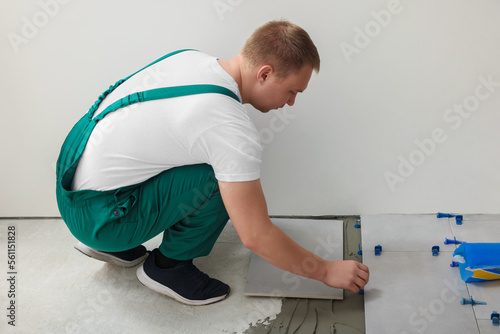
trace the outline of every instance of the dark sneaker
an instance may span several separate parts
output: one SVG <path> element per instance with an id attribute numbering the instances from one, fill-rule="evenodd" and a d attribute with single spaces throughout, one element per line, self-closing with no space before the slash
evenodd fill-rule
<path id="1" fill-rule="evenodd" d="M 182 303 L 189 305 L 204 305 L 216 302 L 226 298 L 230 290 L 229 286 L 218 280 L 211 278 L 206 274 L 202 272 L 191 261 L 183 261 L 179 263 L 174 267 L 165 269 L 156 266 L 154 252 L 150 252 L 150 254 L 146 260 L 137 270 L 137 276 L 140 282 L 147 287 L 155 291 L 168 296 Z"/>
<path id="2" fill-rule="evenodd" d="M 74 247 L 79 251 L 84 254 L 95 259 L 107 262 L 123 267 L 133 267 L 139 264 L 144 261 L 148 255 L 147 249 L 142 245 L 141 245 L 129 250 L 120 252 L 105 252 L 96 250 L 89 247 L 80 242 Z"/>

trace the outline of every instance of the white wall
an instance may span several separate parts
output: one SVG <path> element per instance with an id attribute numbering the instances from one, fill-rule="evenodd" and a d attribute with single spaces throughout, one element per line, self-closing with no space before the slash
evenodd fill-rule
<path id="1" fill-rule="evenodd" d="M 315 41 L 323 60 L 320 75 L 314 75 L 307 91 L 299 96 L 295 106 L 274 114 L 260 115 L 249 106 L 252 116 L 262 132 L 265 150 L 262 179 L 271 214 L 317 215 L 326 214 L 459 212 L 466 213 L 500 213 L 500 130 L 500 19 L 500 3 L 495 0 L 477 2 L 461 0 L 291 1 L 237 0 L 147 1 L 114 0 L 110 1 L 8 0 L 0 4 L 1 60 L 1 113 L 0 216 L 58 216 L 54 192 L 54 167 L 60 145 L 72 126 L 91 106 L 99 94 L 111 84 L 167 52 L 182 48 L 195 48 L 225 59 L 233 57 L 254 29 L 270 19 L 286 18 L 304 27 Z M 464 105 L 473 111 L 459 114 L 452 110 Z M 494 81 L 492 87 L 484 87 L 483 80 Z M 391 172 L 392 184 L 385 178 Z"/>

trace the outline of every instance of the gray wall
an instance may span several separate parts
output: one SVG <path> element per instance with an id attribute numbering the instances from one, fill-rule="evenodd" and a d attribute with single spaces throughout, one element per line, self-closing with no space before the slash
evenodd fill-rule
<path id="1" fill-rule="evenodd" d="M 250 112 L 261 132 L 265 150 L 262 179 L 271 214 L 319 215 L 325 214 L 461 212 L 466 213 L 500 213 L 500 156 L 498 152 L 500 140 L 500 19 L 500 2 L 492 0 L 478 2 L 461 0 L 293 1 L 234 0 L 146 1 L 114 0 L 109 1 L 7 0 L 0 5 L 1 55 L 1 113 L 0 216 L 58 216 L 54 192 L 54 168 L 60 146 L 71 127 L 109 85 L 169 51 L 184 48 L 195 48 L 224 59 L 233 57 L 254 29 L 271 19 L 286 18 L 304 27 L 315 41 L 322 58 L 320 75 L 314 75 L 306 92 L 299 96 L 294 107 L 263 116 L 250 107 Z"/>

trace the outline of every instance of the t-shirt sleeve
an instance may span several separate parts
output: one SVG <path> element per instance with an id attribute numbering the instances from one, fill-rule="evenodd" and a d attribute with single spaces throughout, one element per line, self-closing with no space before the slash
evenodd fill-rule
<path id="1" fill-rule="evenodd" d="M 260 178 L 260 168 L 262 160 L 262 148 L 258 132 L 254 126 L 241 122 L 230 122 L 211 127 L 200 134 L 193 143 L 191 150 L 191 155 L 195 158 L 211 165 L 214 170 L 216 178 L 220 181 L 233 182 L 252 181 Z"/>

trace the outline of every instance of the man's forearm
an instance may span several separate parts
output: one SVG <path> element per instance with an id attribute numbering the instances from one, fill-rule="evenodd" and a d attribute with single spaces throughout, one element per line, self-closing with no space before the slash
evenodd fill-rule
<path id="1" fill-rule="evenodd" d="M 261 257 L 268 262 L 279 268 L 301 276 L 323 281 L 326 270 L 326 261 L 317 255 L 305 249 L 294 241 L 279 228 L 275 225 L 271 223 L 265 231 L 261 231 L 257 241 L 252 250 Z"/>

